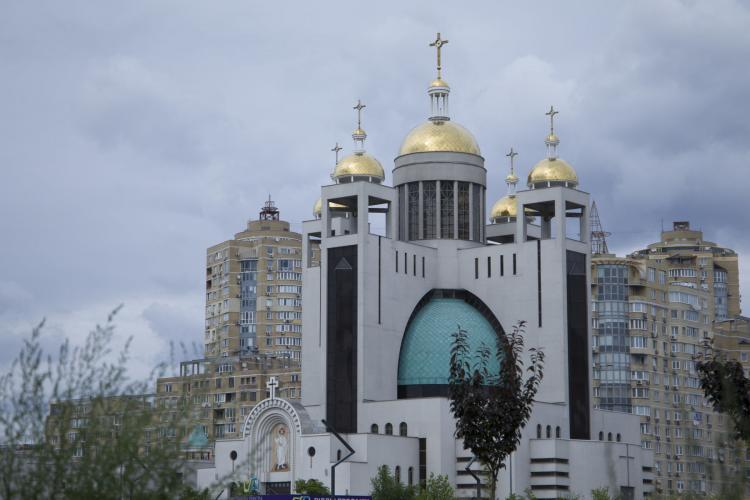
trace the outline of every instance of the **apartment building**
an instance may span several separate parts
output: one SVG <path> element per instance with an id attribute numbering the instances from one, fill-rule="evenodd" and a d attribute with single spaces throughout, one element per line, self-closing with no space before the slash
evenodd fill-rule
<path id="1" fill-rule="evenodd" d="M 740 314 L 738 260 L 736 252 L 703 239 L 703 232 L 690 228 L 689 222 L 675 222 L 671 231 L 663 231 L 660 240 L 625 257 L 596 252 L 592 257 L 592 343 L 595 404 L 599 409 L 633 413 L 641 417 L 641 446 L 655 453 L 655 491 L 669 494 L 685 492 L 716 492 L 738 472 L 728 418 L 714 412 L 703 395 L 696 364 L 725 342 L 720 340 L 722 325 Z"/>
<path id="2" fill-rule="evenodd" d="M 279 395 L 292 401 L 301 398 L 300 369 L 302 314 L 301 235 L 290 230 L 289 223 L 280 219 L 280 212 L 269 198 L 261 210 L 258 219 L 249 221 L 246 228 L 231 239 L 207 248 L 205 267 L 205 326 L 203 336 L 204 358 L 181 362 L 179 376 L 158 379 L 156 392 L 161 405 L 175 404 L 183 396 L 191 405 L 190 419 L 183 429 L 188 457 L 210 462 L 214 439 L 242 436 L 241 423 L 256 403 L 266 398 L 271 383 Z"/>

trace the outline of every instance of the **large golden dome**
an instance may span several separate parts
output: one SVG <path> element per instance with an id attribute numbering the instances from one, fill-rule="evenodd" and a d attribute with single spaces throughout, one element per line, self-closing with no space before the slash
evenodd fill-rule
<path id="1" fill-rule="evenodd" d="M 531 186 L 540 183 L 554 182 L 567 183 L 574 186 L 578 184 L 578 177 L 573 167 L 565 161 L 559 158 L 545 158 L 536 164 L 528 175 L 528 185 Z"/>
<path id="2" fill-rule="evenodd" d="M 379 178 L 382 182 L 385 176 L 383 168 L 377 159 L 366 153 L 356 153 L 347 156 L 340 160 L 336 166 L 333 175 L 334 178 L 350 176 L 367 176 Z"/>
<path id="3" fill-rule="evenodd" d="M 496 219 L 502 217 L 517 217 L 517 201 L 515 195 L 506 195 L 496 202 L 492 207 L 490 215 L 490 219 L 494 221 Z"/>
<path id="4" fill-rule="evenodd" d="M 452 121 L 428 121 L 411 130 L 402 143 L 399 155 L 421 152 L 456 152 L 480 155 L 480 148 L 472 134 L 464 127 Z"/>

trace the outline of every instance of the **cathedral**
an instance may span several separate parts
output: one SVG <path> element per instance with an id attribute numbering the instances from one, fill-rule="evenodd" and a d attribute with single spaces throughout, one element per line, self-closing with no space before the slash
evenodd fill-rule
<path id="1" fill-rule="evenodd" d="M 241 438 L 216 441 L 215 468 L 200 472 L 202 485 L 230 473 L 240 480 L 256 479 L 262 493 L 292 492 L 296 479 L 319 479 L 339 495 L 368 495 L 378 467 L 386 464 L 404 484 L 423 485 L 431 473 L 446 475 L 460 497 L 476 497 L 477 483 L 470 472 L 481 469 L 456 436 L 448 393 L 451 335 L 459 327 L 468 332 L 471 348 L 489 345 L 520 321 L 526 321 L 525 345 L 545 350 L 544 377 L 521 441 L 499 477 L 498 499 L 529 489 L 540 499 L 577 494 L 590 499 L 591 489 L 605 487 L 624 498 L 645 498 L 653 489 L 653 452 L 641 448 L 639 416 L 594 409 L 592 402 L 589 194 L 581 190 L 575 168 L 559 157 L 554 108 L 548 111 L 550 130 L 545 138 L 546 154 L 528 173 L 525 189 L 516 190 L 515 152 L 509 152 L 508 194 L 492 205 L 486 199 L 487 173 L 479 145 L 470 131 L 449 118 L 450 85 L 441 76 L 441 49 L 447 41 L 438 36 L 432 45 L 437 50 L 437 77 L 428 86 L 430 117 L 407 133 L 392 166 L 393 186 L 386 185 L 382 164 L 366 151 L 360 103 L 355 107 L 360 118 L 353 134 L 354 152 L 337 161 L 330 185 L 322 186 L 311 220 L 303 222 L 302 403 L 277 397 L 273 380 L 269 383 L 270 397 L 259 403 L 244 420 Z"/>

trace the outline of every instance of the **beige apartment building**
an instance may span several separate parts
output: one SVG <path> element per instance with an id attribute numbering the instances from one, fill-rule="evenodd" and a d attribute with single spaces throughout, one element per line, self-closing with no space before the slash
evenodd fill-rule
<path id="1" fill-rule="evenodd" d="M 266 398 L 271 384 L 275 386 L 277 395 L 294 401 L 301 397 L 300 370 L 302 308 L 301 295 L 301 234 L 291 231 L 289 223 L 280 219 L 278 210 L 269 198 L 260 212 L 258 219 L 249 221 L 246 228 L 233 238 L 208 248 L 205 265 L 206 301 L 203 338 L 204 358 L 181 362 L 179 376 L 158 379 L 157 394 L 160 404 L 173 405 L 185 394 L 192 405 L 189 420 L 182 431 L 187 438 L 186 453 L 189 459 L 210 461 L 214 439 L 241 436 L 241 423 L 256 403 Z"/>
<path id="2" fill-rule="evenodd" d="M 601 409 L 634 413 L 641 416 L 642 447 L 655 452 L 655 491 L 667 494 L 686 492 L 716 493 L 745 467 L 744 454 L 734 448 L 728 419 L 714 411 L 703 395 L 696 366 L 704 357 L 729 344 L 724 332 L 740 313 L 738 259 L 736 252 L 703 239 L 703 232 L 690 228 L 689 222 L 675 222 L 672 229 L 661 233 L 661 240 L 622 258 L 604 252 L 592 254 L 592 343 L 595 404 Z"/>

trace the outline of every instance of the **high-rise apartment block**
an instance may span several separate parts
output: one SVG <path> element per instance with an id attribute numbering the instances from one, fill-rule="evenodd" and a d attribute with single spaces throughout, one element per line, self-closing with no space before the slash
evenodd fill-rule
<path id="1" fill-rule="evenodd" d="M 181 362 L 179 376 L 158 379 L 157 394 L 162 404 L 175 404 L 181 395 L 187 395 L 193 406 L 190 421 L 184 430 L 189 459 L 211 460 L 212 439 L 242 435 L 241 422 L 257 402 L 267 398 L 269 383 L 275 387 L 276 394 L 292 400 L 301 398 L 300 370 L 302 301 L 301 258 L 301 234 L 290 231 L 289 223 L 280 219 L 279 212 L 269 198 L 261 210 L 258 220 L 249 221 L 246 229 L 231 239 L 208 248 L 205 265 L 206 295 L 205 326 L 203 338 L 204 358 Z"/>
<path id="2" fill-rule="evenodd" d="M 672 230 L 662 232 L 660 241 L 623 257 L 595 252 L 592 259 L 592 342 L 595 403 L 600 409 L 634 413 L 641 416 L 641 447 L 655 451 L 656 492 L 718 492 L 735 472 L 732 432 L 728 418 L 715 412 L 704 396 L 696 366 L 704 357 L 714 353 L 722 324 L 740 314 L 738 256 L 734 251 L 705 240 L 701 231 L 691 229 L 688 222 L 675 222 Z"/>

